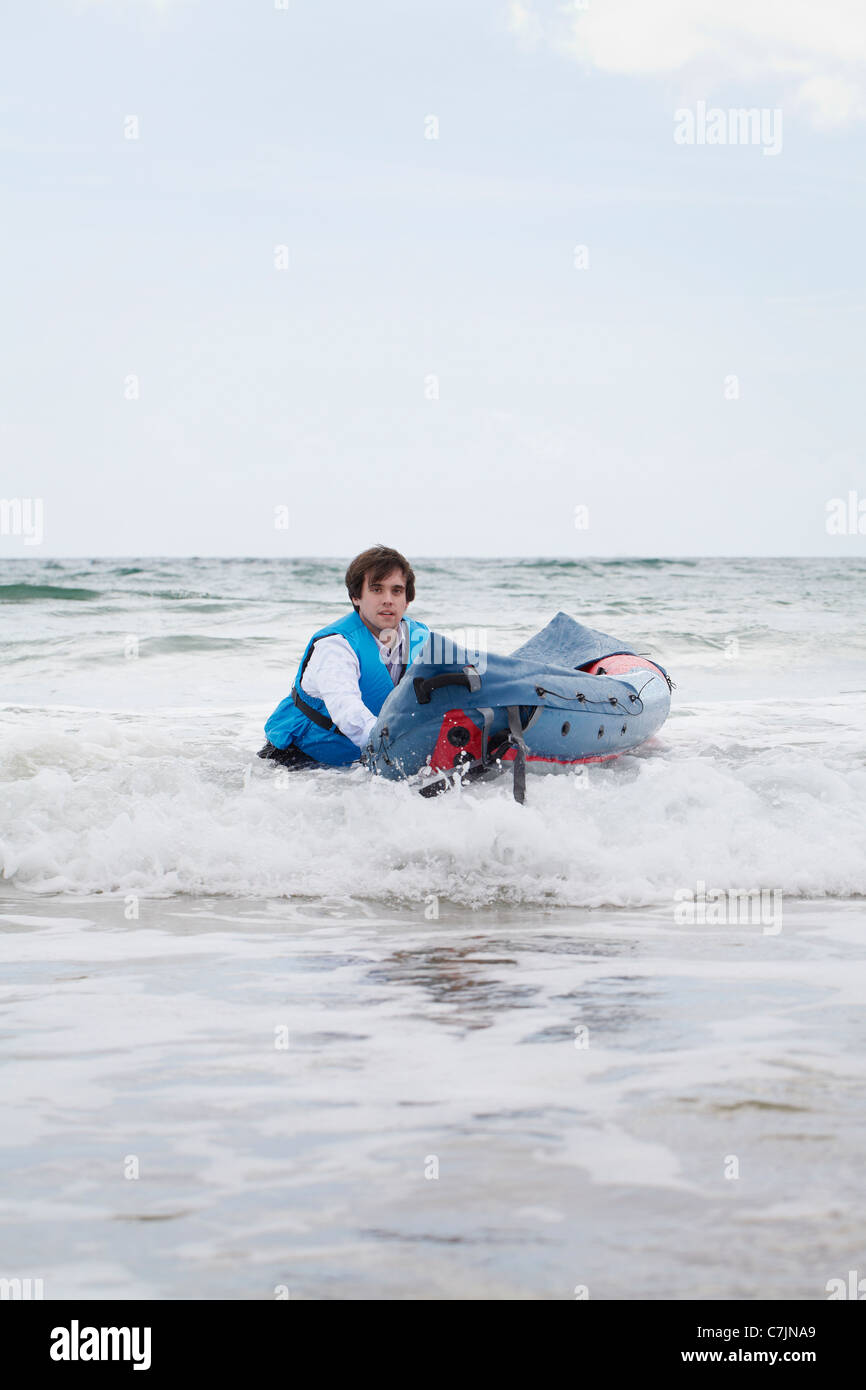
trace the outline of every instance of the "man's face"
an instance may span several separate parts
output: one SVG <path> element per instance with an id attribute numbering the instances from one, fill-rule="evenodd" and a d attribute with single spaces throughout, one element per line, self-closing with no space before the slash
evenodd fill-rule
<path id="1" fill-rule="evenodd" d="M 407 606 L 405 579 L 403 572 L 396 568 L 381 581 L 371 581 L 369 573 L 364 576 L 363 588 L 358 609 L 361 618 L 377 637 L 390 629 L 397 629 Z"/>

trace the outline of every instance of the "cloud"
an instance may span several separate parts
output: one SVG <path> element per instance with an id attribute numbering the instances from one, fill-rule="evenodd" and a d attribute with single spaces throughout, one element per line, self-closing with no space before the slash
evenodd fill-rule
<path id="1" fill-rule="evenodd" d="M 74 12 L 102 11 L 110 13 L 116 17 L 128 18 L 155 13 L 157 18 L 166 17 L 172 12 L 180 9 L 197 7 L 201 0 L 67 0 Z"/>
<path id="2" fill-rule="evenodd" d="M 530 3 L 521 3 L 521 0 L 511 0 L 508 13 L 508 27 L 521 41 L 526 46 L 534 46 L 544 35 L 544 25 L 539 15 L 534 12 Z"/>
<path id="3" fill-rule="evenodd" d="M 814 76 L 801 83 L 798 92 L 798 101 L 807 108 L 813 124 L 818 128 L 827 129 L 846 125 L 855 120 L 862 120 L 866 114 L 866 105 L 862 87 L 842 77 Z"/>
<path id="4" fill-rule="evenodd" d="M 693 85 L 695 77 L 705 81 L 707 97 L 732 84 L 762 84 L 775 101 L 790 99 L 818 129 L 840 128 L 866 117 L 866 24 L 860 0 L 674 0 L 511 0 L 507 24 L 521 44 L 533 46 L 544 40 L 554 49 L 600 71 L 620 75 L 680 77 Z"/>

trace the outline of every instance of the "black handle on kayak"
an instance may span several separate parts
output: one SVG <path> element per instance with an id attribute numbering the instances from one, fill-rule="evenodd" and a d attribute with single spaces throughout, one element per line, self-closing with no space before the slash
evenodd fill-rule
<path id="1" fill-rule="evenodd" d="M 461 672 L 445 672 L 430 678 L 415 677 L 413 683 L 415 692 L 418 703 L 425 704 L 430 702 L 433 690 L 449 685 L 461 685 L 473 693 L 481 689 L 481 678 L 474 666 L 465 666 Z"/>

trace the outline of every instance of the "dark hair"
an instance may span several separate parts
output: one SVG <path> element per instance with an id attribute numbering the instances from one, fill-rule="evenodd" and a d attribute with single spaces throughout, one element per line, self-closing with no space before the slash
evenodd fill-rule
<path id="1" fill-rule="evenodd" d="M 406 558 L 398 551 L 380 544 L 367 549 L 352 560 L 346 571 L 345 581 L 353 607 L 357 607 L 356 600 L 360 600 L 365 576 L 369 576 L 370 582 L 380 582 L 397 567 L 403 572 L 406 589 L 407 604 L 415 599 L 415 577 L 413 569 Z"/>

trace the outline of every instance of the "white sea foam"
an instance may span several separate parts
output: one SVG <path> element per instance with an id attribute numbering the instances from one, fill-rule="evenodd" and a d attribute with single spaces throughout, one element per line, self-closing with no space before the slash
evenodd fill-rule
<path id="1" fill-rule="evenodd" d="M 861 756 L 863 715 L 856 696 L 848 696 L 828 708 L 776 702 L 683 707 L 661 736 L 635 754 L 581 772 L 529 778 L 526 805 L 513 802 L 510 775 L 428 801 L 409 786 L 369 777 L 362 767 L 293 775 L 249 754 L 251 749 L 231 736 L 231 719 L 212 711 L 149 717 L 40 710 L 7 718 L 0 777 L 4 785 L 0 864 L 5 880 L 34 893 L 206 894 L 377 902 L 447 900 L 472 908 L 498 903 L 582 906 L 665 906 L 675 892 L 703 881 L 710 889 L 776 890 L 790 897 L 866 895 L 866 767 Z M 820 723 L 821 742 L 803 737 Z M 250 713 L 234 720 L 252 726 Z"/>

